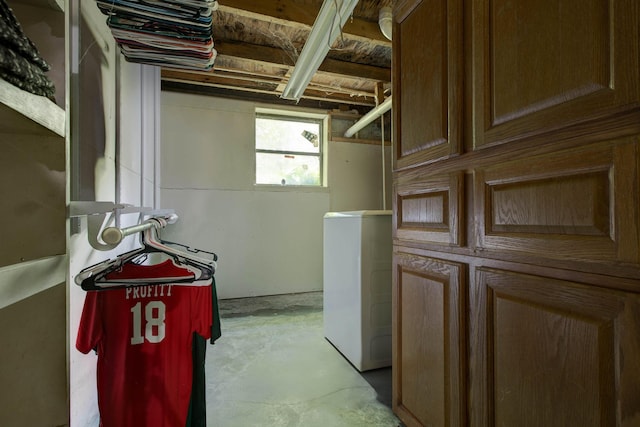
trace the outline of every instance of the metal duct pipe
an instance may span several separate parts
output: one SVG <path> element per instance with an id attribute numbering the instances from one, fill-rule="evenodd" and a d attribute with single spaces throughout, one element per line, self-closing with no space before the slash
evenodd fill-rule
<path id="1" fill-rule="evenodd" d="M 382 33 L 387 39 L 392 40 L 392 26 L 393 22 L 392 17 L 392 8 L 387 6 L 388 7 L 382 7 L 379 12 L 379 18 L 378 22 Z"/>
<path id="2" fill-rule="evenodd" d="M 392 103 L 392 96 L 390 96 L 384 100 L 384 101 L 361 118 L 344 133 L 344 137 L 351 137 L 357 132 L 363 128 L 377 118 L 386 112 L 391 109 Z"/>

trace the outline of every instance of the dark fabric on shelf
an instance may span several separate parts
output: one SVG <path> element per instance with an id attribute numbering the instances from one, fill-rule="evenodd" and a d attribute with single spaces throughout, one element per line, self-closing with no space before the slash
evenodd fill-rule
<path id="1" fill-rule="evenodd" d="M 10 8 L 4 0 L 0 0 L 0 45 L 7 47 L 25 58 L 44 71 L 50 71 L 50 66 L 41 56 L 39 51 L 35 45 L 24 33 L 20 24 Z"/>
<path id="2" fill-rule="evenodd" d="M 55 87 L 53 83 L 45 73 L 50 70 L 50 65 L 43 59 L 34 43 L 27 37 L 12 10 L 4 0 L 0 0 L 0 77 L 19 88 L 34 94 L 44 96 L 54 101 Z"/>
<path id="3" fill-rule="evenodd" d="M 26 59 L 4 46 L 0 45 L 0 76 L 8 82 L 26 91 L 53 99 L 55 95 L 55 87 L 51 80 L 46 76 L 42 70 Z"/>

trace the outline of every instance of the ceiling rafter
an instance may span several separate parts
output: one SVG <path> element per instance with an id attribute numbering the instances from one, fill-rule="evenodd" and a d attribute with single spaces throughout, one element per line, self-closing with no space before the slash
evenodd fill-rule
<path id="1" fill-rule="evenodd" d="M 219 11 L 226 12 L 255 19 L 262 19 L 268 17 L 283 25 L 309 30 L 314 23 L 322 2 L 316 2 L 315 7 L 289 0 L 258 1 L 252 0 L 226 0 L 219 6 Z M 354 16 L 344 26 L 343 33 L 354 37 L 359 37 L 368 41 L 373 41 L 381 45 L 391 47 L 391 42 L 383 36 L 377 23 Z"/>
<path id="2" fill-rule="evenodd" d="M 237 98 L 267 100 L 275 103 L 292 104 L 279 98 L 290 75 L 323 0 L 274 0 L 266 1 L 244 0 L 223 0 L 214 15 L 214 39 L 217 56 L 213 69 L 208 72 L 193 72 L 162 69 L 163 89 Z M 341 35 L 313 78 L 303 96 L 308 102 L 342 108 L 351 106 L 364 107 L 374 106 L 376 97 L 380 87 L 387 91 L 391 88 L 391 42 L 384 37 L 377 24 L 377 17 L 380 7 L 390 5 L 393 0 L 360 0 L 351 18 L 345 26 Z"/>

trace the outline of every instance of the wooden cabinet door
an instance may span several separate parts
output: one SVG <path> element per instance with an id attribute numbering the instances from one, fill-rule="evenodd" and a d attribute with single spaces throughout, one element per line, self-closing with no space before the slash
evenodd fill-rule
<path id="1" fill-rule="evenodd" d="M 485 268 L 476 270 L 475 282 L 470 285 L 470 344 L 471 426 L 542 426 L 549 427 L 584 426 L 634 426 L 640 422 L 640 397 L 638 375 L 640 368 L 640 295 L 618 292 L 572 282 Z"/>
<path id="2" fill-rule="evenodd" d="M 393 409 L 406 426 L 640 426 L 640 32 L 640 2 L 633 0 L 399 0 L 394 10 L 393 83 L 394 154 Z"/>
<path id="3" fill-rule="evenodd" d="M 398 2 L 394 12 L 394 29 L 393 68 L 395 76 L 393 83 L 393 114 L 395 139 L 394 169 L 404 168 L 433 161 L 460 152 L 461 143 L 462 51 L 462 0 L 408 0 Z"/>
<path id="4" fill-rule="evenodd" d="M 464 231 L 462 227 L 462 214 L 464 207 L 464 178 L 462 172 L 430 177 L 410 177 L 400 174 L 394 185 L 394 196 L 393 207 L 396 213 L 393 219 L 393 238 L 407 242 L 411 241 L 420 244 L 459 246 L 464 244 Z"/>
<path id="5" fill-rule="evenodd" d="M 533 256 L 557 266 L 575 269 L 577 262 L 582 262 L 580 268 L 613 275 L 637 277 L 640 264 L 639 233 L 637 220 L 640 216 L 639 195 L 636 188 L 640 179 L 638 164 L 638 138 L 634 137 L 585 145 L 567 150 L 558 150 L 548 154 L 522 157 L 514 156 L 497 164 L 477 168 L 474 173 L 478 247 L 503 254 L 520 255 L 521 260 L 530 262 Z"/>
<path id="6" fill-rule="evenodd" d="M 511 141 L 555 130 L 564 126 L 600 119 L 638 107 L 640 100 L 640 77 L 638 35 L 638 0 L 473 0 L 473 36 L 474 147 L 483 147 Z M 605 130 L 601 123 L 592 130 L 597 133 Z"/>
<path id="7" fill-rule="evenodd" d="M 465 371 L 465 337 L 464 333 L 465 317 L 465 282 L 463 265 L 403 252 L 395 252 L 394 257 L 395 284 L 393 295 L 393 410 L 407 426 L 466 426 Z"/>

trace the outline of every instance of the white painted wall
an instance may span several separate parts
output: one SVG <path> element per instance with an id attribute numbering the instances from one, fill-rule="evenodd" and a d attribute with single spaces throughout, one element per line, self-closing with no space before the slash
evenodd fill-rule
<path id="1" fill-rule="evenodd" d="M 255 107 L 266 107 L 249 102 L 162 91 L 161 109 L 162 113 L 160 161 L 161 206 L 175 209 L 181 218 L 177 223 L 162 231 L 162 238 L 218 253 L 219 259 L 216 279 L 219 298 L 230 298 L 313 291 L 322 289 L 322 230 L 324 214 L 331 211 L 382 209 L 382 164 L 381 147 L 373 145 L 330 142 L 328 148 L 328 189 L 295 189 L 283 187 L 254 186 L 254 127 Z M 387 209 L 390 209 L 390 177 L 388 172 L 386 183 Z M 386 170 L 390 171 L 390 149 L 386 148 Z"/>
<path id="2" fill-rule="evenodd" d="M 339 142 L 331 142 L 329 146 L 329 181 L 331 200 L 331 211 L 373 210 L 391 209 L 391 181 L 390 148 L 386 147 L 384 151 L 384 170 L 381 146 L 373 145 Z M 383 203 L 383 171 L 385 179 L 385 203 Z"/>
<path id="3" fill-rule="evenodd" d="M 159 68 L 128 63 L 123 58 L 117 59 L 117 50 L 104 16 L 98 11 L 94 2 L 78 2 L 83 17 L 89 21 L 92 34 L 99 42 L 91 44 L 91 49 L 103 50 L 105 57 L 98 74 L 84 80 L 72 77 L 82 85 L 102 83 L 101 97 L 90 98 L 88 102 L 104 102 L 103 117 L 84 116 L 78 125 L 84 129 L 71 136 L 72 151 L 77 150 L 78 144 L 88 144 L 91 151 L 97 152 L 96 157 L 80 157 L 70 165 L 69 180 L 83 188 L 80 194 L 93 194 L 95 201 L 115 202 L 139 206 L 155 207 L 157 190 L 156 183 L 156 156 L 159 108 L 160 78 Z M 86 217 L 81 217 L 78 224 L 73 221 L 68 243 L 69 263 L 68 304 L 69 326 L 69 371 L 70 427 L 96 427 L 100 424 L 97 403 L 96 370 L 97 357 L 94 353 L 82 354 L 75 347 L 77 332 L 86 293 L 74 281 L 76 274 L 84 268 L 104 260 L 112 258 L 138 245 L 138 235 L 128 237 L 114 250 L 102 251 L 92 248 L 89 243 Z M 120 227 L 137 224 L 138 214 L 121 215 Z M 72 102 L 70 113 L 78 123 L 79 106 Z M 93 179 L 86 179 L 87 174 L 79 173 L 84 168 L 93 171 Z M 89 57 L 85 51 L 71 53 L 85 59 Z M 87 96 L 89 89 L 80 87 L 80 96 Z M 94 132 L 95 138 L 80 137 Z M 72 85 L 72 92 L 79 89 Z M 79 66 L 81 74 L 84 68 Z"/>

